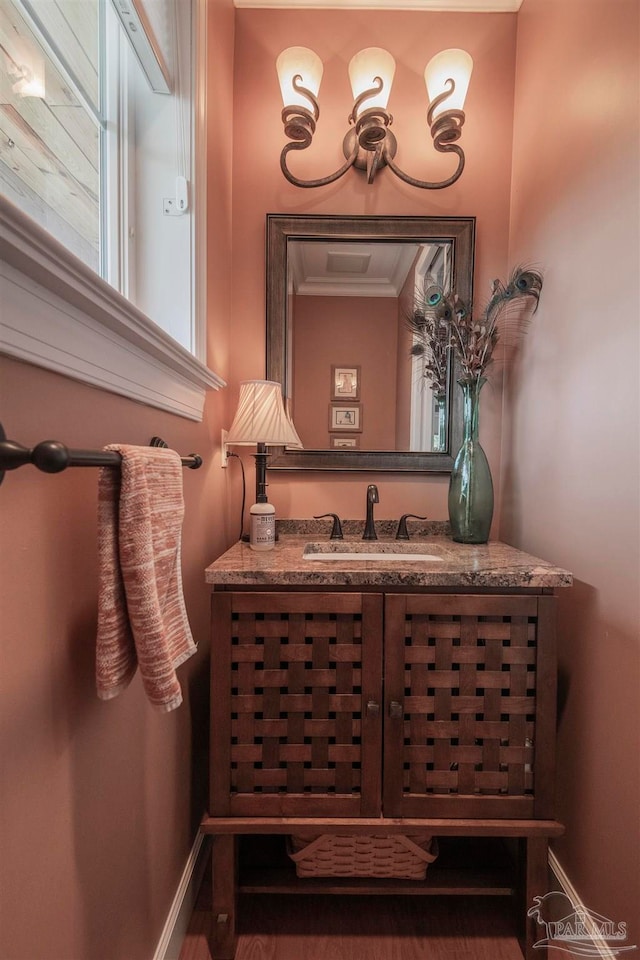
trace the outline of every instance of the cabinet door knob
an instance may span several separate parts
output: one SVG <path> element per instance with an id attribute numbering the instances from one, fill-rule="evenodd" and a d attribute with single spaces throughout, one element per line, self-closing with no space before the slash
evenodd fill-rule
<path id="1" fill-rule="evenodd" d="M 375 717 L 379 716 L 380 711 L 380 707 L 379 703 L 373 700 L 368 700 L 366 710 L 368 716 Z"/>
<path id="2" fill-rule="evenodd" d="M 391 719 L 402 719 L 404 714 L 403 707 L 402 703 L 394 700 L 391 700 L 389 706 L 389 715 Z"/>

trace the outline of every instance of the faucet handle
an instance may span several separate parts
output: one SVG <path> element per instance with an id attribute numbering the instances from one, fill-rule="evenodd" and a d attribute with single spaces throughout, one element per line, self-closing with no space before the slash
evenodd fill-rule
<path id="1" fill-rule="evenodd" d="M 333 519 L 333 525 L 330 537 L 331 540 L 343 540 L 343 533 L 339 516 L 334 513 L 327 513 L 319 516 L 314 516 L 314 519 L 320 519 L 329 517 Z"/>
<path id="2" fill-rule="evenodd" d="M 422 520 L 426 520 L 426 517 L 416 515 L 408 513 L 403 515 L 400 519 L 397 530 L 395 539 L 400 540 L 408 540 L 410 539 L 406 521 L 409 518 L 413 518 Z"/>

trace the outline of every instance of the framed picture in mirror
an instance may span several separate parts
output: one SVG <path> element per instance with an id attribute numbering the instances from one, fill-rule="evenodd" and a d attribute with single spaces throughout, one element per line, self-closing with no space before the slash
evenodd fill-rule
<path id="1" fill-rule="evenodd" d="M 361 369 L 359 365 L 347 366 L 342 366 L 332 365 L 331 370 L 331 398 L 333 401 L 356 400 L 360 400 L 360 375 Z"/>
<path id="2" fill-rule="evenodd" d="M 346 404 L 332 403 L 329 407 L 329 431 L 347 431 L 359 433 L 362 432 L 362 412 L 361 407 L 357 404 Z"/>
<path id="3" fill-rule="evenodd" d="M 360 449 L 360 436 L 349 436 L 337 434 L 330 434 L 330 447 L 333 449 Z"/>

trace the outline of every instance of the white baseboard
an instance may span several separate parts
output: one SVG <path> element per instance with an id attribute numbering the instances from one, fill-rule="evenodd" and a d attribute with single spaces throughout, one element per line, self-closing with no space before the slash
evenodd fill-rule
<path id="1" fill-rule="evenodd" d="M 181 949 L 194 908 L 206 865 L 211 841 L 199 832 L 194 841 L 159 941 L 152 960 L 178 960 Z"/>
<path id="2" fill-rule="evenodd" d="M 592 921 L 590 930 L 590 922 L 589 913 L 568 876 L 553 851 L 549 849 L 549 866 L 560 887 L 570 900 L 576 909 L 585 914 L 585 923 L 595 951 L 602 960 L 615 960 L 616 955 L 610 949 L 608 945 L 603 939 Z"/>

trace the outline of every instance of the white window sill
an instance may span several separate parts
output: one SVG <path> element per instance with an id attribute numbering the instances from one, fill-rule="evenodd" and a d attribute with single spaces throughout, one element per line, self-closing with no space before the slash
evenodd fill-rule
<path id="1" fill-rule="evenodd" d="M 193 420 L 201 420 L 206 390 L 224 387 L 224 381 L 156 325 L 144 314 L 5 198 L 0 196 L 0 352 Z"/>

